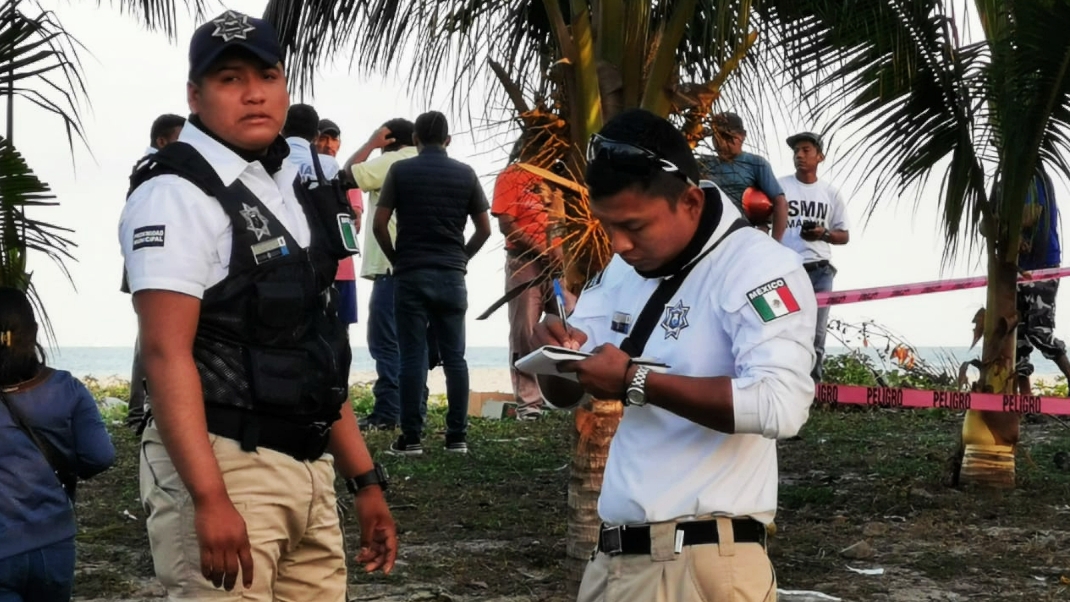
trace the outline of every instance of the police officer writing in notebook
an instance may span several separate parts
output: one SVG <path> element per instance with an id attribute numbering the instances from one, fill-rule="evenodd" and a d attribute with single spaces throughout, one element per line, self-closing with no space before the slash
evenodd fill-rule
<path id="1" fill-rule="evenodd" d="M 813 333 L 818 307 L 800 256 L 747 225 L 733 205 L 714 188 L 698 188 L 699 168 L 684 137 L 668 121 L 640 109 L 616 115 L 590 142 L 586 177 L 591 209 L 609 235 L 615 255 L 603 273 L 589 282 L 567 323 L 549 316 L 535 329 L 536 344 L 570 347 L 593 353 L 589 358 L 560 365 L 562 371 L 575 373 L 578 383 L 555 376 L 538 377 L 545 399 L 559 407 L 575 406 L 586 393 L 600 399 L 621 399 L 627 407 L 611 446 L 599 503 L 602 526 L 598 548 L 586 570 L 578 600 L 611 602 L 667 600 L 750 601 L 776 600 L 775 576 L 765 550 L 766 525 L 773 520 L 777 505 L 776 439 L 794 436 L 805 422 L 815 389 L 809 373 L 814 360 Z M 629 360 L 640 356 L 669 365 L 662 373 Z"/>
<path id="2" fill-rule="evenodd" d="M 188 101 L 192 115 L 177 141 L 149 158 L 132 178 L 132 190 L 121 218 L 120 239 L 135 308 L 153 418 L 142 435 L 140 481 L 155 572 L 171 600 L 315 600 L 345 602 L 347 584 L 343 542 L 335 500 L 335 470 L 353 491 L 361 530 L 361 549 L 357 559 L 368 570 L 391 571 L 396 555 L 395 527 L 384 498 L 385 474 L 372 463 L 346 395 L 351 349 L 331 285 L 339 260 L 351 253 L 341 230 L 348 204 L 337 188 L 325 185 L 307 188 L 299 182 L 297 165 L 287 161 L 288 147 L 280 132 L 290 103 L 277 35 L 269 23 L 230 10 L 196 30 L 191 41 Z"/>

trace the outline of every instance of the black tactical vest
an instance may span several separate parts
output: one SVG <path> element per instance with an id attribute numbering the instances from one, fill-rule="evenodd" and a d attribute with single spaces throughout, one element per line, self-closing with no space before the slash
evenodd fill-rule
<path id="1" fill-rule="evenodd" d="M 300 459 L 314 459 L 323 453 L 331 424 L 337 420 L 347 396 L 351 351 L 346 327 L 339 318 L 333 280 L 338 264 L 338 231 L 328 229 L 328 224 L 339 221 L 331 202 L 316 198 L 316 194 L 331 194 L 331 186 L 309 191 L 295 179 L 295 191 L 311 230 L 311 245 L 302 249 L 276 216 L 239 180 L 225 187 L 214 170 L 192 146 L 175 142 L 145 160 L 131 178 L 131 192 L 150 178 L 169 173 L 189 180 L 218 201 L 232 223 L 233 237 L 227 277 L 204 292 L 193 354 L 202 383 L 210 432 L 241 440 L 243 449 L 252 450 L 259 445 L 277 449 Z"/>

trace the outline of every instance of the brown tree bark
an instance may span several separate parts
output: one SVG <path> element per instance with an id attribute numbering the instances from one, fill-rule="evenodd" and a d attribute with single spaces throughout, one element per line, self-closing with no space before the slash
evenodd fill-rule
<path id="1" fill-rule="evenodd" d="M 600 521 L 598 513 L 598 504 L 610 443 L 623 415 L 623 405 L 618 401 L 606 401 L 592 400 L 588 405 L 576 409 L 573 436 L 573 451 L 568 496 L 567 575 L 568 596 L 575 598 L 578 593 L 584 569 L 597 543 Z"/>

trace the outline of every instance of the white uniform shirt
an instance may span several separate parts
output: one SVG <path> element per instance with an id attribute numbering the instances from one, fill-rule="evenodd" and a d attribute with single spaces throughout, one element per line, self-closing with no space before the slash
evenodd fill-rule
<path id="1" fill-rule="evenodd" d="M 611 444 L 599 504 L 599 515 L 608 524 L 637 524 L 707 515 L 750 516 L 767 523 L 773 519 L 777 505 L 778 475 L 775 438 L 794 436 L 806 420 L 815 389 L 810 374 L 815 359 L 813 340 L 817 308 L 812 287 L 798 255 L 753 228 L 735 232 L 698 263 L 664 310 L 660 325 L 655 327 L 641 355 L 669 364 L 668 373 L 693 377 L 732 376 L 736 434 L 725 434 L 697 424 L 654 405 L 627 408 Z M 589 335 L 584 351 L 606 342 L 619 346 L 626 335 L 618 324 L 635 321 L 661 280 L 644 278 L 617 256 L 603 273 L 591 281 L 581 295 L 568 322 Z M 724 215 L 709 244 L 719 239 L 740 213 L 726 201 Z"/>
<path id="2" fill-rule="evenodd" d="M 126 202 L 119 224 L 119 236 L 131 293 L 149 289 L 172 291 L 202 298 L 205 290 L 224 279 L 228 272 L 232 243 L 232 228 L 230 220 L 219 203 L 190 182 L 176 175 L 167 174 L 150 179 L 135 190 Z M 311 242 L 308 222 L 294 192 L 294 184 L 298 175 L 296 166 L 286 161 L 273 176 L 258 162 L 250 163 L 188 122 L 181 132 L 178 140 L 192 145 L 215 170 L 225 186 L 239 179 L 282 224 L 303 248 Z"/>
<path id="3" fill-rule="evenodd" d="M 788 223 L 781 243 L 797 252 L 803 257 L 804 263 L 831 259 L 831 244 L 821 240 L 811 241 L 805 240 L 801 237 L 802 225 L 805 221 L 814 221 L 828 230 L 850 230 L 845 204 L 839 191 L 829 183 L 819 180 L 812 184 L 806 184 L 799 181 L 794 174 L 780 178 L 779 182 L 785 194 L 788 204 Z"/>
<path id="4" fill-rule="evenodd" d="M 312 149 L 309 141 L 296 137 L 290 137 L 285 139 L 290 148 L 290 153 L 288 160 L 296 164 L 303 182 L 309 182 L 316 179 L 316 174 L 312 159 Z M 328 155 L 317 153 L 321 167 L 327 180 L 335 179 L 340 171 L 340 167 L 335 158 Z"/>

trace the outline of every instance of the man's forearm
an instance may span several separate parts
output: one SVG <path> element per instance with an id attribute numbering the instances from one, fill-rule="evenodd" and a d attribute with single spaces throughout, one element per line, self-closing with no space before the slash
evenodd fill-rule
<path id="1" fill-rule="evenodd" d="M 191 354 L 175 357 L 163 352 L 156 352 L 143 344 L 141 355 L 151 390 L 152 414 L 161 439 L 174 466 L 195 505 L 227 495 L 225 484 L 208 436 L 201 380 Z"/>
<path id="2" fill-rule="evenodd" d="M 368 141 L 349 157 L 349 159 L 345 162 L 343 170 L 347 173 L 349 178 L 352 179 L 352 167 L 357 164 L 367 161 L 371 154 L 377 148 L 373 141 Z"/>
<path id="3" fill-rule="evenodd" d="M 347 402 L 343 406 L 340 419 L 333 424 L 330 435 L 329 450 L 334 458 L 337 471 L 345 478 L 351 478 L 368 472 L 373 469 L 373 461 L 364 441 L 351 404 Z"/>
<path id="4" fill-rule="evenodd" d="M 831 230 L 829 234 L 829 243 L 835 245 L 843 245 L 849 243 L 849 232 L 845 230 Z"/>
<path id="5" fill-rule="evenodd" d="M 773 202 L 773 222 L 772 235 L 774 239 L 778 241 L 782 240 L 783 235 L 786 229 L 788 218 L 788 205 L 785 195 L 778 195 Z"/>
<path id="6" fill-rule="evenodd" d="M 732 392 L 732 379 L 728 377 L 689 377 L 650 372 L 646 378 L 646 396 L 649 404 L 658 406 L 695 423 L 717 431 L 730 434 L 735 432 L 735 422 Z M 626 382 L 631 382 L 637 367 L 632 367 L 628 372 Z"/>
<path id="7" fill-rule="evenodd" d="M 384 255 L 391 264 L 395 264 L 395 250 L 387 229 L 384 229 L 373 226 L 373 234 Z"/>
<path id="8" fill-rule="evenodd" d="M 483 246 L 489 238 L 489 233 L 485 233 L 477 231 L 469 240 L 465 246 L 465 253 L 468 258 L 472 258 Z"/>

